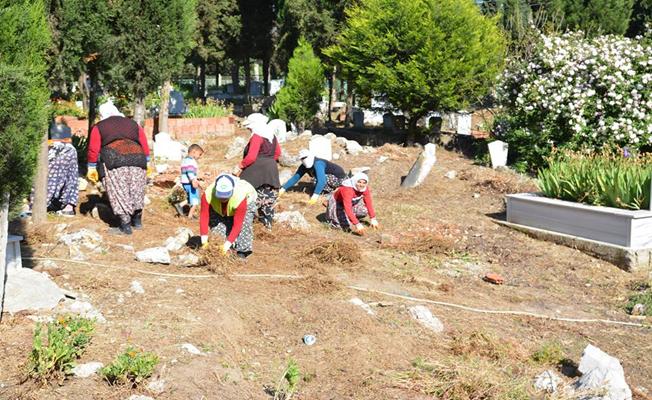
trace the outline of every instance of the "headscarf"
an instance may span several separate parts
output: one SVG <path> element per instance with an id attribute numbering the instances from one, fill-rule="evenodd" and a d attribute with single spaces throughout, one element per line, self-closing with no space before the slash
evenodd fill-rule
<path id="1" fill-rule="evenodd" d="M 108 101 L 99 106 L 99 111 L 101 119 L 102 120 L 104 120 L 110 117 L 115 116 L 119 116 L 124 117 L 124 113 L 123 115 L 112 102 L 111 100 Z"/>
<path id="2" fill-rule="evenodd" d="M 242 126 L 246 128 L 250 125 L 257 122 L 261 122 L 267 124 L 268 120 L 270 119 L 266 116 L 260 113 L 253 113 L 249 115 L 248 115 L 242 123 Z"/>
<path id="3" fill-rule="evenodd" d="M 357 191 L 358 190 L 356 186 L 357 182 L 360 180 L 364 180 L 367 182 L 367 186 L 364 191 L 366 191 L 368 187 L 369 181 L 367 174 L 360 172 L 355 174 L 351 177 L 352 178 L 347 179 L 342 182 L 342 186 L 348 187 L 352 188 Z"/>
<path id="4" fill-rule="evenodd" d="M 302 149 L 299 153 L 299 157 L 304 167 L 308 168 L 312 168 L 314 164 L 315 158 L 314 154 L 309 150 L 307 149 Z"/>
<path id="5" fill-rule="evenodd" d="M 255 121 L 247 125 L 247 128 L 251 130 L 252 136 L 256 134 L 269 141 L 270 143 L 273 142 L 274 137 L 274 133 L 271 128 L 266 124 L 268 123 L 261 121 Z"/>
<path id="6" fill-rule="evenodd" d="M 215 197 L 222 200 L 229 199 L 233 194 L 237 178 L 235 176 L 228 174 L 222 174 L 217 177 L 215 182 L 214 193 Z"/>

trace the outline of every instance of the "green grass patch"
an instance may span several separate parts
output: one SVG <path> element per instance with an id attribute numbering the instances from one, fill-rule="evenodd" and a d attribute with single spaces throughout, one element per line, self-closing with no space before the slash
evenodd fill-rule
<path id="1" fill-rule="evenodd" d="M 94 321 L 75 316 L 63 315 L 45 325 L 38 323 L 34 333 L 32 350 L 30 354 L 27 366 L 27 376 L 43 384 L 53 380 L 61 381 L 70 374 L 75 365 L 75 360 L 79 358 L 89 344 L 94 330 Z"/>
<path id="2" fill-rule="evenodd" d="M 542 344 L 540 348 L 535 351 L 531 356 L 531 360 L 537 364 L 544 365 L 558 365 L 562 363 L 566 358 L 561 344 L 557 341 L 547 341 Z"/>
<path id="3" fill-rule="evenodd" d="M 208 98 L 205 105 L 199 100 L 188 102 L 187 111 L 183 116 L 185 118 L 207 118 L 226 117 L 232 115 L 233 111 L 232 107 L 224 105 L 224 104 L 214 99 Z"/>
<path id="4" fill-rule="evenodd" d="M 100 370 L 100 374 L 110 385 L 118 384 L 129 385 L 136 387 L 147 378 L 151 376 L 155 368 L 159 361 L 158 357 L 153 353 L 140 351 L 130 346 L 122 353 L 109 365 Z"/>
<path id="5" fill-rule="evenodd" d="M 642 304 L 644 307 L 644 312 L 640 315 L 652 316 L 652 289 L 649 288 L 641 292 L 637 293 L 630 296 L 628 302 L 625 307 L 625 310 L 631 315 L 633 310 L 637 304 Z"/>

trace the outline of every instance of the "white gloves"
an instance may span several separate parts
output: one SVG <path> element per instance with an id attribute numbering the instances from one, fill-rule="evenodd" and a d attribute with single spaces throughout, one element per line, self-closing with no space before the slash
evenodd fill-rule
<path id="1" fill-rule="evenodd" d="M 226 240 L 223 245 L 222 249 L 222 253 L 223 255 L 227 254 L 228 250 L 231 248 L 232 244 L 230 241 Z"/>
<path id="2" fill-rule="evenodd" d="M 309 206 L 310 205 L 316 204 L 319 199 L 320 195 L 318 194 L 313 194 L 308 202 Z"/>
<path id="3" fill-rule="evenodd" d="M 370 221 L 370 225 L 375 229 L 377 229 L 379 226 L 379 224 L 376 218 L 372 218 Z"/>

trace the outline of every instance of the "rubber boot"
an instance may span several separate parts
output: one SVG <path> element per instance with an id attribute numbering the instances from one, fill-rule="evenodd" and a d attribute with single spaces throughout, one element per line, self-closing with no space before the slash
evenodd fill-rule
<path id="1" fill-rule="evenodd" d="M 120 221 L 120 226 L 116 228 L 112 228 L 110 231 L 115 234 L 130 235 L 132 234 L 131 222 L 131 218 L 129 216 L 123 215 L 119 215 Z"/>
<path id="2" fill-rule="evenodd" d="M 131 226 L 135 229 L 142 229 L 142 210 L 136 210 L 131 218 Z"/>

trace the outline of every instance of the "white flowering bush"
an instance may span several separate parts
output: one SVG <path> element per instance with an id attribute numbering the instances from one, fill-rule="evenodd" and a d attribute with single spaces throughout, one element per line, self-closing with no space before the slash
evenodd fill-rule
<path id="1" fill-rule="evenodd" d="M 552 37 L 541 35 L 539 43 L 528 59 L 509 62 L 499 85 L 498 96 L 505 112 L 497 121 L 495 132 L 498 137 L 510 143 L 511 158 L 520 170 L 534 170 L 542 165 L 553 147 L 568 148 L 574 150 L 587 146 L 598 148 L 608 145 L 626 146 L 643 150 L 652 150 L 652 43 L 649 38 L 640 37 L 633 39 L 615 36 L 603 36 L 587 39 L 580 33 L 570 33 L 560 36 Z"/>

